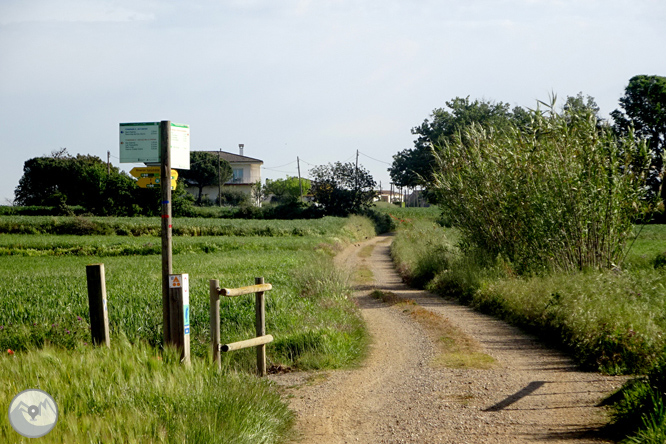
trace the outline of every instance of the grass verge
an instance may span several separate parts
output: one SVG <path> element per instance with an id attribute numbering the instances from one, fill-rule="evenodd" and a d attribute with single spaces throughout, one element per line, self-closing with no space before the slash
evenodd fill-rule
<path id="1" fill-rule="evenodd" d="M 26 388 L 39 388 L 52 395 L 59 409 L 58 422 L 53 430 L 39 441 L 46 443 L 77 442 L 132 443 L 258 443 L 279 443 L 292 423 L 293 415 L 266 381 L 247 375 L 237 373 L 219 374 L 201 360 L 194 360 L 190 369 L 178 364 L 178 354 L 170 351 L 160 354 L 146 344 L 133 344 L 115 337 L 113 347 L 71 351 L 50 347 L 0 358 L 0 371 L 4 382 L 0 390 L 0 404 L 7 407 L 14 396 Z M 31 440 L 19 436 L 10 426 L 7 415 L 0 416 L 0 441 L 5 442 L 27 442 Z"/>
<path id="2" fill-rule="evenodd" d="M 445 296 L 456 298 L 482 311 L 493 314 L 539 335 L 549 343 L 566 349 L 582 367 L 612 374 L 648 374 L 630 383 L 609 401 L 614 414 L 614 436 L 628 436 L 624 443 L 663 443 L 666 435 L 666 385 L 665 381 L 666 311 L 666 278 L 664 254 L 666 247 L 666 227 L 653 225 L 634 228 L 635 243 L 631 240 L 622 269 L 608 270 L 588 270 L 572 273 L 555 272 L 544 275 L 517 276 L 510 263 L 500 257 L 493 258 L 459 243 L 455 229 L 444 229 L 426 219 L 415 221 L 398 233 L 392 247 L 392 255 L 405 280 Z"/>

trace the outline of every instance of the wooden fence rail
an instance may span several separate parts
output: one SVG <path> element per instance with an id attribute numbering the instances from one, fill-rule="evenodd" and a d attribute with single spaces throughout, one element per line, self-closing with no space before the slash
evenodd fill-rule
<path id="1" fill-rule="evenodd" d="M 265 284 L 263 276 L 255 279 L 255 285 L 237 288 L 220 288 L 219 280 L 210 280 L 210 312 L 211 334 L 213 357 L 214 361 L 219 369 L 221 369 L 221 356 L 220 352 L 226 352 L 251 347 L 256 347 L 257 357 L 257 372 L 259 376 L 266 376 L 266 361 L 265 344 L 273 341 L 272 335 L 266 335 L 265 326 L 265 305 L 264 292 L 272 289 L 272 284 Z M 221 344 L 220 335 L 220 296 L 231 297 L 245 295 L 255 293 L 255 321 L 256 337 L 251 339 L 227 344 Z"/>

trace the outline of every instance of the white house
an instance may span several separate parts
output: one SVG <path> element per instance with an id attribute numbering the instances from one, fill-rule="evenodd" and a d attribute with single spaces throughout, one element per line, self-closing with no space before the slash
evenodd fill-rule
<path id="1" fill-rule="evenodd" d="M 261 182 L 261 167 L 264 161 L 254 158 L 248 157 L 243 155 L 242 147 L 239 154 L 222 151 L 205 151 L 229 162 L 233 173 L 232 178 L 227 182 L 223 184 L 224 188 L 243 192 L 251 195 L 252 186 L 257 182 Z M 203 187 L 202 195 L 206 195 L 208 199 L 215 200 L 218 196 L 218 185 Z M 186 187 L 187 191 L 196 196 L 198 195 L 198 188 L 194 187 Z"/>

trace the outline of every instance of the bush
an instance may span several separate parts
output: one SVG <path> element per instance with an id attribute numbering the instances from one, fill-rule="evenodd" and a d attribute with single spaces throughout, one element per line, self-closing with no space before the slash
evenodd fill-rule
<path id="1" fill-rule="evenodd" d="M 628 381 L 616 394 L 612 395 L 606 402 L 612 405 L 613 421 L 609 428 L 613 435 L 631 436 L 623 442 L 628 444 L 635 443 L 661 443 L 666 442 L 666 410 L 665 406 L 666 396 L 666 352 L 662 358 L 646 376 Z"/>
<path id="2" fill-rule="evenodd" d="M 221 200 L 221 204 L 225 206 L 249 206 L 251 203 L 251 198 L 249 194 L 244 193 L 240 191 L 227 188 L 222 188 L 221 193 L 222 194 L 215 199 L 215 205 L 219 205 Z"/>
<path id="3" fill-rule="evenodd" d="M 646 206 L 644 183 L 649 159 L 646 143 L 636 141 L 631 134 L 617 141 L 610 127 L 598 121 L 593 110 L 588 108 L 566 110 L 561 114 L 554 112 L 552 106 L 548 112 L 532 111 L 530 124 L 525 130 L 512 125 L 500 130 L 472 125 L 449 144 L 439 147 L 436 153 L 438 165 L 431 191 L 466 240 L 495 256 L 501 255 L 507 258 L 520 273 L 549 269 L 578 270 L 588 267 L 612 267 L 622 260 L 623 248 L 632 228 L 632 217 Z"/>

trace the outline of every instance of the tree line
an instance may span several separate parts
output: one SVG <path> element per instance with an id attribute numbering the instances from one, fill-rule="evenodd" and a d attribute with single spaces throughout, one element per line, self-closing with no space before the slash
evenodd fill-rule
<path id="1" fill-rule="evenodd" d="M 390 172 L 397 184 L 405 186 L 420 185 L 426 187 L 429 200 L 441 206 L 447 222 L 460 228 L 465 248 L 493 261 L 502 260 L 519 273 L 531 273 L 554 269 L 571 271 L 589 268 L 609 268 L 621 266 L 626 252 L 625 246 L 635 222 L 647 222 L 663 212 L 663 156 L 666 125 L 666 77 L 636 76 L 631 79 L 620 102 L 621 108 L 612 113 L 612 122 L 598 117 L 599 109 L 593 98 L 581 94 L 568 98 L 560 109 L 556 108 L 556 96 L 548 102 L 540 102 L 536 109 L 509 108 L 508 104 L 483 102 L 457 98 L 447 103 L 448 109 L 436 109 L 431 118 L 412 131 L 418 136 L 414 147 L 396 154 Z"/>
<path id="2" fill-rule="evenodd" d="M 435 109 L 429 119 L 411 130 L 416 137 L 413 147 L 405 149 L 394 155 L 392 165 L 389 171 L 393 183 L 401 187 L 417 187 L 430 188 L 437 163 L 435 158 L 437 150 L 446 145 L 454 142 L 456 137 L 472 124 L 488 129 L 492 127 L 495 131 L 512 127 L 525 128 L 532 122 L 531 110 L 519 106 L 511 108 L 509 104 L 501 102 L 490 102 L 458 97 L 446 102 L 446 107 Z M 600 126 L 609 126 L 616 138 L 624 137 L 630 133 L 647 142 L 651 160 L 648 166 L 646 184 L 652 193 L 657 194 L 661 189 L 662 200 L 666 199 L 666 188 L 661 187 L 663 172 L 663 157 L 666 138 L 666 77 L 643 75 L 638 75 L 630 79 L 623 96 L 619 100 L 620 107 L 611 113 L 611 121 L 607 121 L 598 115 L 599 109 L 593 98 L 580 93 L 576 96 L 566 98 L 561 110 L 566 111 L 589 110 L 593 112 Z"/>
<path id="3" fill-rule="evenodd" d="M 195 215 L 192 207 L 218 205 L 242 207 L 243 211 L 236 212 L 240 216 L 260 217 L 259 209 L 249 209 L 270 197 L 273 205 L 290 207 L 283 211 L 268 211 L 272 217 L 282 215 L 290 217 L 320 217 L 324 215 L 345 216 L 349 214 L 367 211 L 371 205 L 375 196 L 374 188 L 376 184 L 369 172 L 361 166 L 339 162 L 317 166 L 310 171 L 312 180 L 289 177 L 254 184 L 251 195 L 221 187 L 221 193 L 216 200 L 211 200 L 203 194 L 204 187 L 226 183 L 233 176 L 230 163 L 210 152 L 192 151 L 190 155 L 191 169 L 180 170 L 176 189 L 172 193 L 174 214 Z M 73 214 L 74 210 L 99 216 L 158 216 L 161 208 L 159 190 L 155 188 L 146 189 L 138 187 L 136 179 L 96 156 L 78 154 L 74 156 L 68 153 L 66 149 L 60 149 L 47 156 L 32 158 L 24 163 L 23 174 L 15 191 L 14 205 L 25 207 L 49 207 L 49 214 Z M 302 198 L 305 194 L 311 196 L 314 204 L 305 204 Z M 184 190 L 186 186 L 197 189 L 196 197 Z"/>

